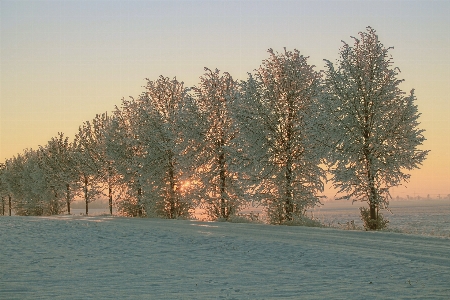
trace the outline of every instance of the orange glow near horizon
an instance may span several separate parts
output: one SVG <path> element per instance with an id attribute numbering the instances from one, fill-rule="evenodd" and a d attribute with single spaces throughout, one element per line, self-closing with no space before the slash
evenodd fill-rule
<path id="1" fill-rule="evenodd" d="M 343 40 L 348 42 L 368 25 L 376 29 L 382 44 L 395 47 L 389 52 L 393 57 L 394 65 L 400 69 L 401 89 L 407 93 L 414 87 L 416 95 L 421 125 L 427 140 L 421 148 L 431 150 L 421 169 L 411 170 L 411 182 L 392 190 L 393 197 L 420 196 L 424 198 L 450 194 L 450 105 L 448 97 L 450 81 L 450 1 L 391 1 L 388 9 L 383 1 L 282 1 L 262 1 L 257 3 L 252 1 L 106 1 L 81 2 L 62 1 L 2 1 L 0 11 L 1 57 L 0 96 L 0 163 L 30 148 L 36 149 L 61 132 L 72 139 L 82 123 L 100 113 L 109 112 L 121 103 L 122 98 L 139 95 L 144 91 L 145 79 L 155 80 L 161 75 L 183 81 L 186 87 L 197 85 L 205 67 L 228 72 L 237 80 L 243 80 L 268 57 L 267 49 L 272 48 L 277 51 L 298 49 L 318 71 L 325 69 L 323 59 L 335 62 Z M 324 194 L 332 198 L 335 194 L 328 186 Z M 180 188 L 187 190 L 193 188 L 190 182 Z"/>

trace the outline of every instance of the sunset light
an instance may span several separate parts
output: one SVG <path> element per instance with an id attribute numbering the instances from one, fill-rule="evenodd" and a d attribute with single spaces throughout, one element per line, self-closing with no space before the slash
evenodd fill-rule
<path id="1" fill-rule="evenodd" d="M 0 299 L 394 299 L 450 299 L 450 0 L 197 0 L 0 0 Z"/>

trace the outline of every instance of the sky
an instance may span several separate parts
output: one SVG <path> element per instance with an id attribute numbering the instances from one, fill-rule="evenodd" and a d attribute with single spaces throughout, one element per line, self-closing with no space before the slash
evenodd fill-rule
<path id="1" fill-rule="evenodd" d="M 394 65 L 402 70 L 399 77 L 405 80 L 401 87 L 406 93 L 415 88 L 421 124 L 427 139 L 421 149 L 432 150 L 420 169 L 411 171 L 411 180 L 406 185 L 393 190 L 393 196 L 447 196 L 450 192 L 450 92 L 450 1 L 342 1 L 134 1 L 0 1 L 0 163 L 28 148 L 36 149 L 61 132 L 72 139 L 82 122 L 93 119 L 96 114 L 113 111 L 128 96 L 139 96 L 147 79 L 154 80 L 160 76 L 175 77 L 189 86 L 197 85 L 205 67 L 229 72 L 235 79 L 246 79 L 248 73 L 258 68 L 262 60 L 268 58 L 267 49 L 272 48 L 277 51 L 298 49 L 318 71 L 325 69 L 324 58 L 336 62 L 342 41 L 351 42 L 351 36 L 356 36 L 369 25 L 376 30 L 380 40 L 386 47 L 394 47 L 390 52 L 394 60 Z"/>

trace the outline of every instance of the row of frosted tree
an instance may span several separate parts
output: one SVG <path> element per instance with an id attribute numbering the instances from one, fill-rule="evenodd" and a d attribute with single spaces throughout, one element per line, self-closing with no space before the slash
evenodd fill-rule
<path id="1" fill-rule="evenodd" d="M 173 218 L 190 218 L 195 209 L 200 207 L 206 210 L 211 219 L 230 219 L 251 202 L 263 205 L 271 224 L 304 223 L 306 210 L 319 204 L 327 176 L 342 198 L 367 202 L 369 208 L 360 208 L 367 229 L 380 229 L 386 224 L 378 210 L 387 208 L 390 198 L 389 189 L 409 179 L 407 171 L 418 167 L 425 158 L 428 151 L 418 149 L 425 139 L 418 127 L 418 113 L 413 90 L 407 95 L 399 87 L 398 70 L 373 29 L 369 27 L 350 44 L 343 43 L 337 64 L 326 61 L 326 71 L 317 72 L 297 50 L 277 53 L 269 49 L 269 57 L 244 81 L 234 80 L 230 74 L 207 68 L 198 85 L 189 88 L 175 78 L 160 77 L 156 80 L 148 80 L 144 92 L 137 98 L 124 99 L 111 115 L 98 115 L 91 121 L 83 123 L 72 142 L 61 133 L 36 150 L 26 150 L 2 164 L 0 174 L 0 190 L 4 212 L 6 202 L 18 215 L 33 215 L 70 213 L 70 203 L 77 198 L 85 199 L 87 214 L 89 203 L 100 197 L 108 197 L 111 214 L 114 205 L 122 215 Z"/>

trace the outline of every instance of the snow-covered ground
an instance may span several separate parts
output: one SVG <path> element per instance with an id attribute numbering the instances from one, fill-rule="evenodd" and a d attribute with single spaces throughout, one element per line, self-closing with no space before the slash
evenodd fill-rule
<path id="1" fill-rule="evenodd" d="M 441 199 L 423 200 L 414 200 L 392 201 L 389 206 L 390 212 L 383 210 L 382 213 L 389 221 L 389 230 L 406 233 L 423 235 L 438 236 L 450 238 L 450 199 Z M 309 211 L 307 215 L 312 215 L 326 225 L 341 228 L 348 228 L 347 224 L 351 225 L 352 220 L 356 227 L 363 227 L 359 211 L 359 206 L 368 206 L 364 203 L 341 200 L 342 201 L 335 201 L 325 202 L 323 206 L 317 207 Z"/>
<path id="2" fill-rule="evenodd" d="M 447 197 L 446 199 L 398 200 L 391 201 L 390 206 L 390 212 L 385 210 L 381 211 L 385 217 L 389 220 L 389 230 L 396 232 L 445 237 L 450 238 L 450 201 Z M 365 203 L 340 200 L 325 202 L 321 205 L 307 211 L 308 216 L 318 220 L 326 226 L 344 229 L 352 229 L 352 224 L 354 224 L 356 229 L 363 229 L 363 225 L 360 218 L 359 207 L 368 205 Z M 108 202 L 94 202 L 93 208 L 89 208 L 89 215 L 93 216 L 98 215 L 105 215 L 109 214 Z M 241 212 L 247 215 L 251 213 L 255 214 L 259 214 L 260 219 L 265 220 L 264 215 L 262 212 L 262 207 L 249 207 Z M 85 211 L 84 203 L 76 203 L 72 209 L 72 214 L 77 215 L 83 215 Z M 207 218 L 206 212 L 197 209 L 196 217 L 200 219 Z M 113 214 L 117 213 L 114 208 Z"/>
<path id="3" fill-rule="evenodd" d="M 340 230 L 329 228 L 315 228 L 172 220 L 127 218 L 96 216 L 18 217 L 0 217 L 0 299 L 450 299 L 450 242 L 448 238 L 388 232 L 372 232 Z"/>

